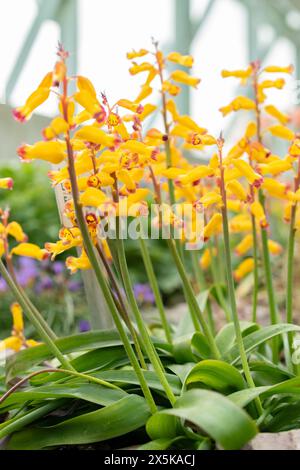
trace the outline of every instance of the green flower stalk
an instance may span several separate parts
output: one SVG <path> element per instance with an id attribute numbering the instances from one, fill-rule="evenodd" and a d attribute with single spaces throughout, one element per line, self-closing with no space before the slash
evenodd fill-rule
<path id="1" fill-rule="evenodd" d="M 223 223 L 223 231 L 225 254 L 225 258 L 227 281 L 229 296 L 236 336 L 236 340 L 238 345 L 239 350 L 244 374 L 249 388 L 255 388 L 255 384 L 251 375 L 243 340 L 238 314 L 235 295 L 234 280 L 232 270 L 231 256 L 228 219 L 227 210 L 227 198 L 224 179 L 224 170 L 222 158 L 222 150 L 224 141 L 221 137 L 218 141 L 219 158 L 220 166 L 220 189 L 223 203 L 221 211 Z M 255 401 L 259 416 L 263 411 L 260 399 L 258 397 Z"/>

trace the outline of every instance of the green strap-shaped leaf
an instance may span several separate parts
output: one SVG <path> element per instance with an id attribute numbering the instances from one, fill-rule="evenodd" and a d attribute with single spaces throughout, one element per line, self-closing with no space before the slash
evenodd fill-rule
<path id="1" fill-rule="evenodd" d="M 254 422 L 247 413 L 227 398 L 220 394 L 209 390 L 203 390 L 196 389 L 185 392 L 176 402 L 174 408 L 165 410 L 158 412 L 158 415 L 169 415 L 178 417 L 194 424 L 210 436 L 223 448 L 228 450 L 233 449 L 239 449 L 255 436 L 258 431 Z M 157 414 L 152 416 L 147 423 L 147 429 L 152 427 L 151 421 L 156 419 Z"/>
<path id="2" fill-rule="evenodd" d="M 244 389 L 245 384 L 241 374 L 235 367 L 223 361 L 210 359 L 202 361 L 195 365 L 188 375 L 185 382 L 187 386 L 194 383 L 201 383 L 214 390 L 224 393 L 229 393 L 234 391 Z"/>
<path id="3" fill-rule="evenodd" d="M 13 450 L 32 450 L 61 445 L 74 445 L 99 442 L 129 433 L 143 426 L 146 422 L 150 414 L 148 407 L 144 399 L 136 395 L 128 395 L 115 403 L 99 410 L 81 415 L 71 419 L 66 420 L 56 425 L 48 427 L 31 427 L 15 433 L 11 437 L 6 448 Z"/>
<path id="4" fill-rule="evenodd" d="M 228 323 L 219 331 L 215 338 L 217 346 L 221 354 L 224 355 L 229 349 L 233 347 L 235 342 L 236 338 L 235 328 L 233 323 Z M 240 325 L 243 336 L 245 336 L 259 329 L 259 326 L 255 323 L 248 322 L 244 321 L 240 321 Z"/>
<path id="5" fill-rule="evenodd" d="M 289 332 L 294 331 L 299 331 L 300 327 L 296 325 L 288 324 L 278 324 L 274 325 L 267 326 L 246 336 L 244 339 L 244 344 L 246 352 L 248 353 L 260 345 L 272 338 L 278 335 Z M 238 345 L 234 345 L 223 357 L 225 361 L 233 364 L 239 361 L 240 357 Z"/>
<path id="6" fill-rule="evenodd" d="M 127 395 L 125 391 L 112 389 L 91 383 L 66 383 L 62 384 L 53 384 L 46 386 L 36 387 L 32 387 L 25 391 L 17 392 L 12 394 L 4 401 L 0 407 L 0 411 L 8 409 L 12 409 L 27 401 L 36 400 L 44 400 L 45 404 L 47 399 L 58 398 L 80 399 L 103 406 L 109 405 L 119 400 Z"/>

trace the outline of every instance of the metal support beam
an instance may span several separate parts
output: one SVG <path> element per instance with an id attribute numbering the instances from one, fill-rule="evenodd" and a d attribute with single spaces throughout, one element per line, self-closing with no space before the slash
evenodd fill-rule
<path id="1" fill-rule="evenodd" d="M 77 0 L 38 0 L 38 12 L 28 32 L 23 45 L 19 53 L 8 79 L 5 90 L 5 101 L 8 103 L 25 65 L 32 47 L 43 24 L 47 20 L 52 20 L 57 22 L 60 27 L 60 39 L 66 49 L 70 51 L 70 56 L 69 65 L 71 74 L 76 74 L 77 67 Z"/>
<path id="2" fill-rule="evenodd" d="M 183 54 L 187 54 L 190 52 L 191 40 L 191 32 L 190 9 L 190 0 L 175 0 L 175 50 Z M 190 98 L 189 87 L 183 86 L 181 92 L 176 100 L 179 110 L 181 114 L 188 114 L 190 106 Z"/>

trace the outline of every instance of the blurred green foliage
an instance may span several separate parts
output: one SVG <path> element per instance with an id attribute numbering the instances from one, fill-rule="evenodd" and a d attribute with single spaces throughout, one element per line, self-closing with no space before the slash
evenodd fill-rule
<path id="1" fill-rule="evenodd" d="M 29 237 L 29 241 L 37 244 L 41 246 L 47 241 L 52 241 L 57 240 L 58 231 L 60 226 L 54 191 L 47 176 L 47 166 L 40 164 L 31 165 L 27 164 L 24 164 L 13 167 L 9 166 L 1 166 L 0 171 L 1 177 L 12 177 L 14 181 L 14 187 L 13 191 L 1 190 L 1 208 L 9 207 L 11 210 L 11 220 L 15 220 L 19 222 Z"/>

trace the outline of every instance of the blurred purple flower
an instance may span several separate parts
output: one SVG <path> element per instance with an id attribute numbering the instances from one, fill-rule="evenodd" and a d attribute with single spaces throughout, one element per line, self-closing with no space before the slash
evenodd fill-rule
<path id="1" fill-rule="evenodd" d="M 155 300 L 153 293 L 150 286 L 148 284 L 144 284 L 136 283 L 133 288 L 135 297 L 138 301 L 138 302 L 143 303 L 154 304 Z"/>
<path id="2" fill-rule="evenodd" d="M 79 321 L 79 332 L 83 333 L 84 332 L 90 331 L 91 330 L 91 326 L 88 320 L 87 320 L 84 319 Z"/>
<path id="3" fill-rule="evenodd" d="M 41 293 L 43 291 L 51 289 L 53 286 L 53 280 L 48 276 L 44 276 L 46 277 L 42 277 L 40 281 L 35 287 L 35 289 L 37 293 Z"/>
<path id="4" fill-rule="evenodd" d="M 52 265 L 52 271 L 53 271 L 55 275 L 59 275 L 63 273 L 65 271 L 65 267 L 64 262 L 60 261 L 55 261 Z"/>
<path id="5" fill-rule="evenodd" d="M 81 289 L 82 285 L 81 281 L 79 280 L 73 280 L 73 279 L 68 282 L 68 289 L 72 292 L 76 292 Z"/>
<path id="6" fill-rule="evenodd" d="M 2 278 L 0 278 L 0 292 L 5 292 L 7 290 L 7 286 L 6 281 Z"/>

